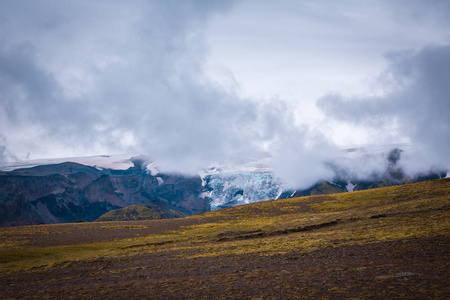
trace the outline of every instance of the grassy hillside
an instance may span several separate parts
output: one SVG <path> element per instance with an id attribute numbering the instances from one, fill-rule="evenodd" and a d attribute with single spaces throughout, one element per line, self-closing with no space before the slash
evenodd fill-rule
<path id="1" fill-rule="evenodd" d="M 218 210 L 181 219 L 63 224 L 0 228 L 0 285 L 4 287 L 0 292 L 0 298 L 58 298 L 62 295 L 75 298 L 89 297 L 102 299 L 123 297 L 140 298 L 250 299 L 343 298 L 378 298 L 403 299 L 423 298 L 444 299 L 449 295 L 450 203 L 450 178 L 399 186 L 346 193 L 305 197 L 262 202 Z"/>
<path id="2" fill-rule="evenodd" d="M 122 221 L 145 220 L 150 220 L 183 217 L 187 215 L 179 211 L 175 211 L 174 209 L 166 209 L 165 212 L 141 204 L 139 205 L 134 205 L 119 209 L 108 212 L 99 217 L 96 221 Z"/>
<path id="3" fill-rule="evenodd" d="M 121 209 L 113 210 L 102 215 L 95 221 L 123 221 L 142 220 L 146 220 L 161 219 L 165 218 L 162 213 L 148 207 L 144 205 L 133 205 Z"/>

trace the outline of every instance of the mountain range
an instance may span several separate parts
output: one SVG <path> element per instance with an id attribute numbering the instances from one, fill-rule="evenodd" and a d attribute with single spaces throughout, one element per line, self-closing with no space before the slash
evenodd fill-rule
<path id="1" fill-rule="evenodd" d="M 109 165 L 105 167 L 84 165 L 76 160 L 56 163 L 44 163 L 15 168 L 5 168 L 0 173 L 0 226 L 9 226 L 87 221 L 104 220 L 126 220 L 172 218 L 181 217 L 222 208 L 260 201 L 312 195 L 348 192 L 446 177 L 446 171 L 435 171 L 411 178 L 405 175 L 398 163 L 403 150 L 394 147 L 384 155 L 386 169 L 363 180 L 349 176 L 347 172 L 336 164 L 330 163 L 329 167 L 334 170 L 336 177 L 331 181 L 320 181 L 307 189 L 293 190 L 286 187 L 265 165 L 253 160 L 224 164 L 208 168 L 196 176 L 159 172 L 153 163 L 149 163 L 146 157 L 133 157 L 125 162 L 126 169 L 115 169 Z M 352 153 L 356 150 L 348 150 Z"/>
<path id="2" fill-rule="evenodd" d="M 153 176 L 143 169 L 141 160 L 133 160 L 134 166 L 126 170 L 100 169 L 72 162 L 68 162 L 31 167 L 0 173 L 0 225 L 4 226 L 85 221 L 93 221 L 105 213 L 114 210 L 138 204 L 143 204 L 158 211 L 166 218 L 189 215 L 209 210 L 208 200 L 197 196 L 203 191 L 202 183 L 200 177 L 188 177 L 175 174 L 160 174 Z"/>

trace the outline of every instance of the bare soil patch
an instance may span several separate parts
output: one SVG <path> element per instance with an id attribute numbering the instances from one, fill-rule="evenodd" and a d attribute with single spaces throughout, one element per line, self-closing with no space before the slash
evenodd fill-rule
<path id="1" fill-rule="evenodd" d="M 120 258 L 101 258 L 89 261 L 71 262 L 46 270 L 37 269 L 26 272 L 18 272 L 0 276 L 0 298 L 5 299 L 147 299 L 338 299 L 361 298 L 370 299 L 450 299 L 449 257 L 450 241 L 447 235 L 421 239 L 411 239 L 361 245 L 328 248 L 306 253 L 295 250 L 288 254 L 271 256 L 251 255 L 240 255 L 193 258 L 180 258 L 178 252 L 142 254 Z"/>

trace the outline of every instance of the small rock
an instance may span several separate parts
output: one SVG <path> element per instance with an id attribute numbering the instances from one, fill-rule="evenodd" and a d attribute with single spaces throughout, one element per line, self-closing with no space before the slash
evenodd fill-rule
<path id="1" fill-rule="evenodd" d="M 292 273 L 287 270 L 282 270 L 280 273 L 280 275 L 291 275 Z"/>

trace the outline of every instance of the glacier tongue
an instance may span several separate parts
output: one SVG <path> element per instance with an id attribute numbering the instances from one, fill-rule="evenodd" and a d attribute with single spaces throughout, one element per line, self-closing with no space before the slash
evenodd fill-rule
<path id="1" fill-rule="evenodd" d="M 281 195 L 283 188 L 282 183 L 276 179 L 272 173 L 264 172 L 257 173 L 257 172 L 224 172 L 220 173 L 206 175 L 203 179 L 205 182 L 205 187 L 210 193 L 211 202 L 210 203 L 211 210 L 238 205 L 274 199 L 276 199 Z"/>

